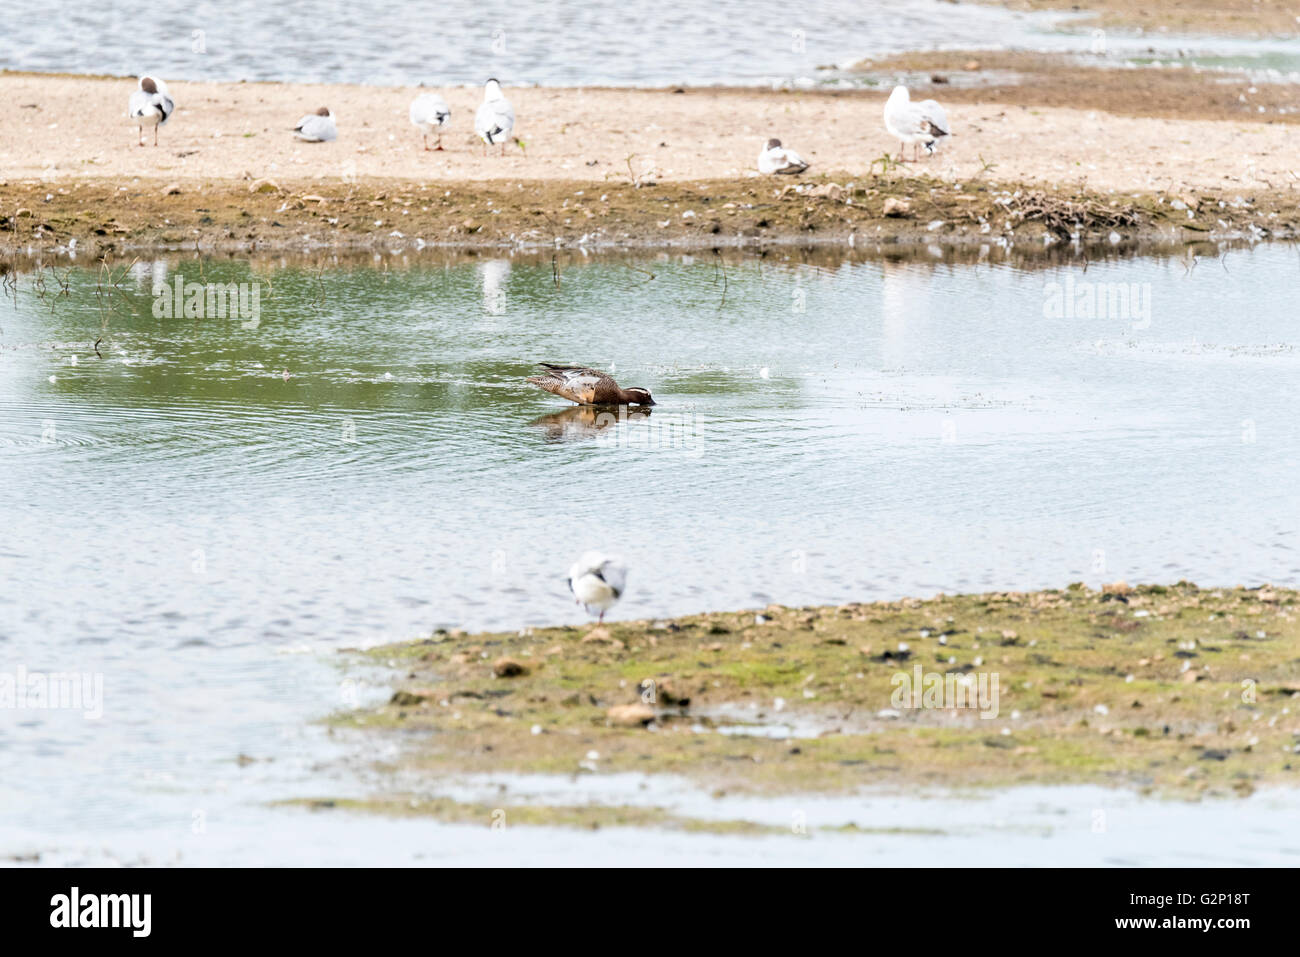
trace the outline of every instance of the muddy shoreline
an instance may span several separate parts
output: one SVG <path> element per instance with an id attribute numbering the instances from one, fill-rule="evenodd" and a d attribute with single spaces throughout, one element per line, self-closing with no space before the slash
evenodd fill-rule
<path id="1" fill-rule="evenodd" d="M 393 181 L 328 186 L 317 183 L 225 182 L 162 186 L 151 183 L 84 182 L 68 185 L 13 183 L 0 186 L 0 252 L 74 252 L 91 260 L 151 251 L 252 253 L 298 250 L 412 248 L 629 249 L 884 244 L 944 245 L 1201 243 L 1227 240 L 1290 239 L 1300 236 L 1300 212 L 1288 192 L 1191 191 L 1119 197 L 1083 190 L 1045 190 L 1029 184 L 952 183 L 930 178 L 884 174 L 863 180 L 812 177 L 799 184 L 716 180 L 640 187 L 552 181 L 478 184 L 471 189 Z"/>
<path id="2" fill-rule="evenodd" d="M 1099 784 L 1169 797 L 1242 796 L 1264 786 L 1294 786 L 1300 778 L 1300 688 L 1292 668 L 1300 638 L 1300 593 L 1273 587 L 1203 589 L 1182 581 L 1175 585 L 1083 587 L 802 608 L 780 606 L 676 618 L 474 635 L 441 630 L 426 638 L 347 655 L 352 664 L 386 668 L 397 688 L 385 704 L 337 714 L 328 723 L 368 746 L 396 745 L 401 753 L 374 769 L 389 785 L 360 800 L 303 799 L 312 805 L 477 821 L 479 811 L 446 798 L 409 806 L 408 789 L 446 775 L 632 773 L 681 775 L 702 787 L 735 794 L 848 793 L 863 787 L 972 788 L 1046 784 Z M 538 808 L 524 823 L 594 826 L 609 822 L 610 809 Z M 935 700 L 906 696 L 916 674 L 937 674 Z M 966 683 L 970 700 L 948 701 L 956 681 Z M 691 826 L 680 821 L 651 820 L 660 826 Z"/>

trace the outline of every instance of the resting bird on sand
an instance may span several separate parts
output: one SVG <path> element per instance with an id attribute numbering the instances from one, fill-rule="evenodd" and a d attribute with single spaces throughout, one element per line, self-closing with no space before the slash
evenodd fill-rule
<path id="1" fill-rule="evenodd" d="M 808 162 L 804 160 L 794 151 L 783 147 L 779 139 L 773 138 L 768 140 L 764 149 L 760 152 L 757 165 L 760 172 L 766 174 L 787 174 L 796 175 L 805 171 L 809 166 Z"/>
<path id="2" fill-rule="evenodd" d="M 608 374 L 582 366 L 539 363 L 547 371 L 543 374 L 526 378 L 528 382 L 581 405 L 633 405 L 652 406 L 656 404 L 648 390 L 638 387 L 623 389 Z"/>
<path id="3" fill-rule="evenodd" d="M 928 154 L 933 154 L 939 142 L 951 134 L 945 110 L 935 101 L 931 99 L 912 104 L 906 86 L 898 85 L 893 90 L 884 108 L 885 125 L 888 132 L 901 142 L 900 162 L 905 161 L 905 148 L 908 143 L 913 145 L 914 160 L 919 158 L 919 149 L 923 144 Z"/>
<path id="4" fill-rule="evenodd" d="M 297 139 L 307 142 L 324 142 L 336 140 L 337 130 L 334 116 L 328 107 L 322 107 L 315 113 L 304 116 L 293 130 Z"/>
<path id="5" fill-rule="evenodd" d="M 484 99 L 476 114 L 475 121 L 475 130 L 486 146 L 499 144 L 503 155 L 515 122 L 514 106 L 505 98 L 497 79 L 489 79 L 485 84 Z"/>
<path id="6" fill-rule="evenodd" d="M 448 105 L 442 96 L 431 93 L 423 93 L 411 103 L 409 111 L 410 122 L 423 133 L 425 151 L 430 149 L 427 144 L 427 136 L 433 133 L 437 134 L 436 150 L 442 150 L 441 141 L 441 131 L 448 125 L 451 113 Z"/>
<path id="7" fill-rule="evenodd" d="M 158 127 L 166 122 L 175 109 L 175 104 L 169 93 L 166 85 L 161 79 L 143 75 L 139 78 L 137 91 L 131 94 L 128 103 L 128 114 L 129 122 L 138 127 L 138 146 L 144 146 L 143 129 L 145 125 L 153 125 L 155 132 L 155 146 L 158 146 Z"/>
<path id="8" fill-rule="evenodd" d="M 627 570 L 622 562 L 596 551 L 587 551 L 575 562 L 569 571 L 568 584 L 578 603 L 584 605 L 589 613 L 595 610 L 599 613 L 599 621 L 603 623 L 603 614 L 618 601 L 625 589 Z"/>

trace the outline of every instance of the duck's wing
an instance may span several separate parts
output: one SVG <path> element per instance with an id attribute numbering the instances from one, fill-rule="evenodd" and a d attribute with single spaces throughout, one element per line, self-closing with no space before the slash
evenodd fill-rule
<path id="1" fill-rule="evenodd" d="M 607 394 L 610 389 L 617 391 L 618 387 L 612 378 L 606 374 L 583 366 L 570 366 L 545 363 L 538 363 L 547 371 L 540 375 L 528 377 L 527 381 L 547 391 L 580 404 L 594 404 L 598 395 Z"/>

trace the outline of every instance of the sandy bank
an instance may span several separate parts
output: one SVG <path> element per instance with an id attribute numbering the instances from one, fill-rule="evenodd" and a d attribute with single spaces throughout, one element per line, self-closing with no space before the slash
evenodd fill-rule
<path id="1" fill-rule="evenodd" d="M 414 88 L 269 84 L 171 83 L 178 111 L 161 132 L 161 146 L 140 148 L 123 114 L 132 81 L 6 74 L 0 77 L 0 164 L 7 179 L 146 178 L 164 180 L 271 178 L 339 182 L 349 178 L 393 178 L 448 182 L 514 179 L 627 182 L 629 156 L 635 176 L 677 181 L 749 176 L 764 139 L 777 135 L 811 160 L 815 172 L 861 176 L 870 173 L 873 161 L 898 147 L 882 127 L 883 92 L 794 93 L 745 90 L 671 91 L 511 89 L 524 148 L 511 145 L 504 158 L 484 155 L 471 129 L 478 90 L 446 90 L 454 114 L 443 152 L 425 152 L 406 114 Z M 950 181 L 970 178 L 992 162 L 1000 179 L 1050 184 L 1085 180 L 1094 190 L 1161 190 L 1171 183 L 1191 187 L 1295 185 L 1293 132 L 1276 123 L 1116 116 L 1066 107 L 1036 108 L 992 101 L 956 104 L 950 112 L 956 135 L 948 150 L 917 168 Z M 331 144 L 299 144 L 288 132 L 303 112 L 328 104 L 338 114 L 339 140 Z"/>
<path id="2" fill-rule="evenodd" d="M 976 239 L 1017 224 L 999 216 L 997 191 L 1036 191 L 1098 207 L 1150 206 L 1150 212 L 1127 224 L 1136 232 L 1231 232 L 1253 223 L 1272 235 L 1290 235 L 1300 177 L 1288 144 L 1294 133 L 1288 123 L 1112 115 L 1094 110 L 950 98 L 954 141 L 935 158 L 897 168 L 881 159 L 897 149 L 881 126 L 882 94 L 872 91 L 792 93 L 745 90 L 512 90 L 522 145 L 511 145 L 504 157 L 484 155 L 469 131 L 478 91 L 448 90 L 454 121 L 443 152 L 426 152 L 405 114 L 413 89 L 279 84 L 173 83 L 178 112 L 162 131 L 161 146 L 140 148 L 123 114 L 131 80 L 13 74 L 0 76 L 0 231 L 7 245 L 109 242 L 116 245 L 199 244 L 340 244 L 382 241 L 394 231 L 429 242 L 490 244 L 590 237 L 592 242 L 742 242 L 784 237 L 846 238 L 851 234 Z M 776 134 L 813 161 L 804 184 L 846 187 L 823 195 L 791 194 L 789 181 L 750 173 L 761 141 Z M 339 115 L 340 140 L 312 146 L 294 141 L 288 130 L 305 111 L 327 104 Z M 884 205 L 891 196 L 918 201 L 907 214 L 886 216 Z M 1175 199 L 1194 208 L 1166 221 L 1160 206 Z M 1114 217 L 1079 224 L 1107 235 Z M 248 192 L 261 179 L 266 193 Z"/>

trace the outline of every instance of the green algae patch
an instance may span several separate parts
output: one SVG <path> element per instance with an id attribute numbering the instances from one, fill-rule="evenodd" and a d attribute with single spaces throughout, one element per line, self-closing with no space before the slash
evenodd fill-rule
<path id="1" fill-rule="evenodd" d="M 509 804 L 496 805 L 459 801 L 444 797 L 418 797 L 407 794 L 389 794 L 370 798 L 311 798 L 279 802 L 278 806 L 303 808 L 316 812 L 338 811 L 381 814 L 400 817 L 427 817 L 451 824 L 476 825 L 494 829 L 504 829 L 512 826 L 551 827 L 590 830 L 605 828 L 651 828 L 710 834 L 753 836 L 791 834 L 791 829 L 738 820 L 706 820 L 679 816 L 659 807 L 591 804 L 583 805 Z"/>
<path id="2" fill-rule="evenodd" d="M 1121 583 L 1096 591 L 1081 586 L 1031 593 L 1001 593 L 808 608 L 777 607 L 579 628 L 564 627 L 491 634 L 445 633 L 356 654 L 395 670 L 395 691 L 387 704 L 332 716 L 333 727 L 390 736 L 403 747 L 386 768 L 435 780 L 453 774 L 621 772 L 679 775 L 716 794 L 845 793 L 866 788 L 953 789 L 1052 784 L 1101 784 L 1173 797 L 1247 795 L 1260 786 L 1300 784 L 1300 594 L 1272 587 L 1203 590 L 1191 584 L 1130 587 Z M 610 824 L 609 809 L 518 809 L 516 823 Z M 398 814 L 407 797 L 378 795 L 363 807 Z M 644 809 L 620 809 L 627 826 L 686 826 L 657 818 L 637 822 Z M 420 812 L 458 821 L 463 811 L 433 800 Z"/>

